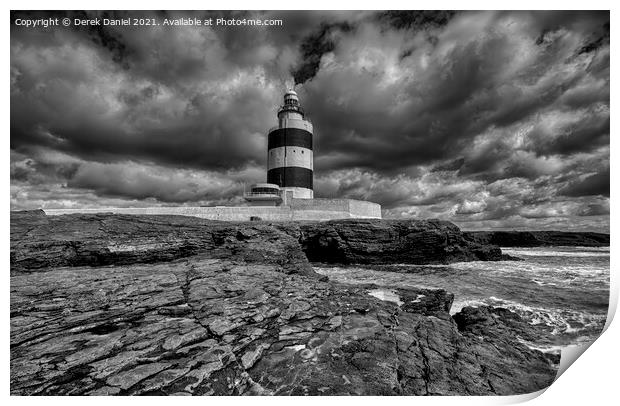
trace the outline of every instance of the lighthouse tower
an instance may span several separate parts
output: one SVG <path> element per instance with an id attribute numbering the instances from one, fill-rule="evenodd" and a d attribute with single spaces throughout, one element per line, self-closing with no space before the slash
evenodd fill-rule
<path id="1" fill-rule="evenodd" d="M 279 186 L 286 203 L 289 197 L 311 199 L 313 198 L 313 152 L 312 148 L 313 126 L 305 117 L 303 110 L 300 105 L 297 93 L 291 89 L 284 94 L 284 103 L 279 109 L 277 115 L 279 124 L 268 132 L 268 163 L 267 182 Z"/>

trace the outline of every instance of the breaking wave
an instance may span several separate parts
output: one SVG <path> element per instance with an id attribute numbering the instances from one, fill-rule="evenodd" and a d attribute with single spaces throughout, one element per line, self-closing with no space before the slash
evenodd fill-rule
<path id="1" fill-rule="evenodd" d="M 425 265 L 395 264 L 387 266 L 357 267 L 350 266 L 338 267 L 315 267 L 316 271 L 336 281 L 351 284 L 374 283 L 387 288 L 397 286 L 404 287 L 439 288 L 447 290 L 456 296 L 450 314 L 456 313 L 466 306 L 490 306 L 506 308 L 518 314 L 530 324 L 548 328 L 549 336 L 537 343 L 528 342 L 529 347 L 550 350 L 593 340 L 599 335 L 606 321 L 609 293 L 609 248 L 573 247 L 546 247 L 536 248 L 503 249 L 504 253 L 521 258 L 521 261 L 467 262 L 444 265 Z"/>

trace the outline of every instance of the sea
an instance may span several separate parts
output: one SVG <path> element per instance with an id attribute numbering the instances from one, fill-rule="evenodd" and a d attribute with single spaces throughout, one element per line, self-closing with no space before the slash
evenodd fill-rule
<path id="1" fill-rule="evenodd" d="M 389 287 L 442 288 L 455 295 L 451 315 L 465 307 L 487 305 L 506 308 L 518 314 L 529 323 L 543 328 L 545 332 L 536 342 L 523 342 L 528 346 L 547 352 L 558 352 L 566 347 L 581 345 L 594 340 L 601 333 L 606 321 L 609 300 L 610 272 L 610 256 L 609 247 L 539 247 L 534 248 L 502 248 L 502 252 L 522 260 L 516 261 L 480 261 L 455 263 L 448 265 L 425 265 L 393 264 L 389 267 L 397 272 L 381 271 L 382 267 L 330 266 L 316 266 L 315 270 L 335 281 L 350 284 L 362 284 L 373 283 L 381 286 L 382 292 L 374 292 L 375 296 L 388 300 L 398 301 L 397 295 Z"/>

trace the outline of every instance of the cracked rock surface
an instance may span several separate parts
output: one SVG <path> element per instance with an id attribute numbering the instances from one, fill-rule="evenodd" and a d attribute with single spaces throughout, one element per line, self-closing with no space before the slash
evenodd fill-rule
<path id="1" fill-rule="evenodd" d="M 214 243 L 208 227 L 192 229 L 188 221 L 175 218 L 145 219 L 128 216 L 102 216 L 79 216 L 77 225 L 71 215 L 45 225 L 48 235 L 36 235 L 38 216 L 27 216 L 26 221 L 12 218 L 11 321 L 11 393 L 15 395 L 306 395 L 342 395 L 519 394 L 543 389 L 553 381 L 556 371 L 551 359 L 515 341 L 511 328 L 517 324 L 512 313 L 475 314 L 468 309 L 452 318 L 448 313 L 454 296 L 442 290 L 393 288 L 402 304 L 380 300 L 370 294 L 376 285 L 351 286 L 324 280 L 308 268 L 302 271 L 293 269 L 306 259 L 286 252 L 296 241 L 271 229 L 221 231 L 222 243 Z M 126 255 L 102 254 L 102 244 L 162 244 L 156 248 L 128 250 Z M 183 256 L 144 257 L 149 250 L 171 253 L 181 240 L 193 242 Z M 59 243 L 78 240 L 78 249 L 67 248 Z M 49 249 L 41 245 L 42 241 L 59 241 Z M 131 239 L 124 234 L 118 230 L 132 230 Z"/>

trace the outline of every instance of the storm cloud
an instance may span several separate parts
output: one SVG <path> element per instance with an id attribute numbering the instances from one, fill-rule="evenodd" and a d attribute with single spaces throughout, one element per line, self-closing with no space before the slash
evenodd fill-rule
<path id="1" fill-rule="evenodd" d="M 283 26 L 71 27 L 28 28 L 11 24 L 11 208 L 238 204 L 245 184 L 265 180 L 266 131 L 275 124 L 275 113 L 285 89 L 294 85 L 315 128 L 315 196 L 368 199 L 383 204 L 385 218 L 436 217 L 454 221 L 465 228 L 536 228 L 609 230 L 609 13 L 577 11 L 464 12 L 399 11 L 240 12 L 13 12 L 10 19 L 47 17 L 240 18 L 282 19 Z"/>

